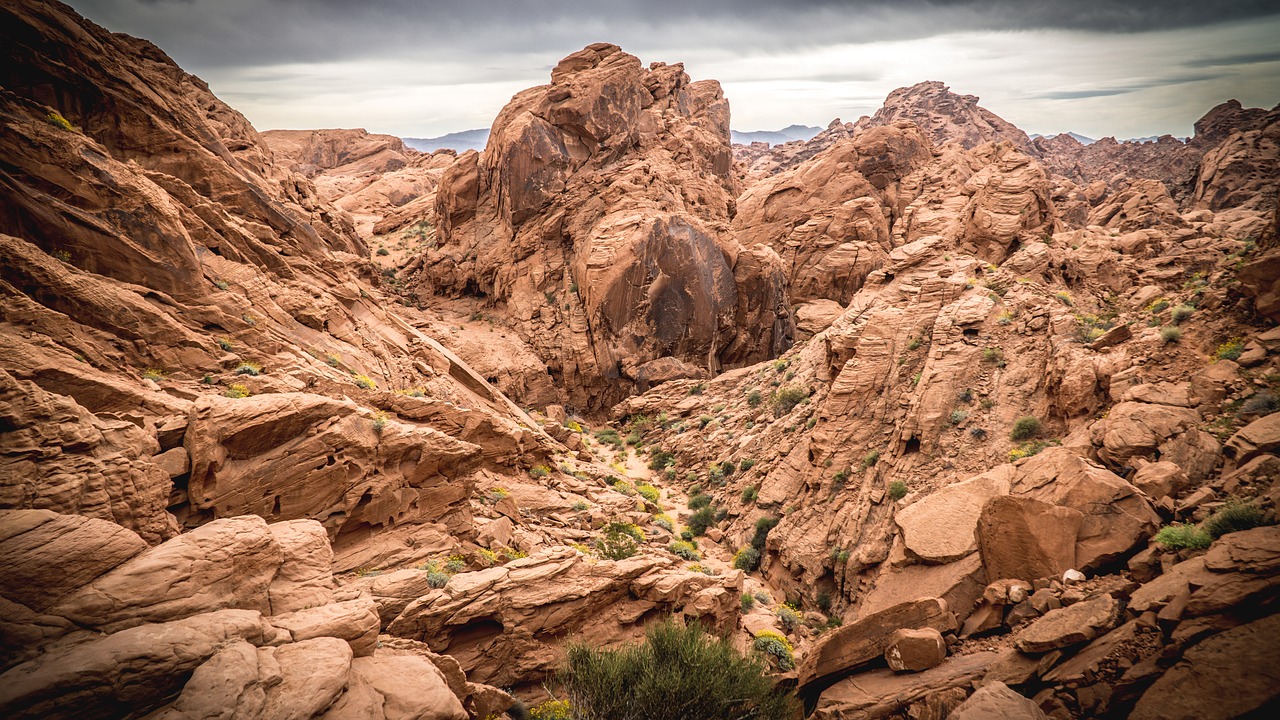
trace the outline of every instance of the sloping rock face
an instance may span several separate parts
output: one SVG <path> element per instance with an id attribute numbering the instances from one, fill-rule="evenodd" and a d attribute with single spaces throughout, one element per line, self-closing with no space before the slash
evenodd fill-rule
<path id="1" fill-rule="evenodd" d="M 374 602 L 366 595 L 340 597 L 333 580 L 327 535 L 314 520 L 269 525 L 256 515 L 220 520 L 149 549 L 139 536 L 107 521 L 40 510 L 0 511 L 0 566 L 24 583 L 4 586 L 5 618 L 0 637 L 8 650 L 0 667 L 0 708 L 6 717 L 23 718 L 76 716 L 102 718 L 153 714 L 158 717 L 316 718 L 321 717 L 466 719 L 473 694 L 502 693 L 482 686 L 448 681 L 444 670 L 457 668 L 451 659 L 422 650 L 414 654 L 380 652 L 376 647 L 379 624 Z"/>
<path id="2" fill-rule="evenodd" d="M 711 372 L 772 357 L 789 346 L 793 333 L 781 262 L 768 249 L 744 249 L 726 233 L 736 188 L 728 141 L 728 105 L 715 81 L 690 82 L 681 65 L 641 67 L 639 60 L 611 45 L 593 45 L 564 59 L 552 72 L 552 84 L 520 92 L 496 119 L 485 154 L 465 154 L 444 173 L 436 200 L 441 248 L 425 254 L 415 281 L 423 294 L 479 296 L 503 305 L 576 407 L 595 408 L 617 401 L 637 385 L 646 386 L 647 364 L 662 358 L 675 358 Z"/>
<path id="3" fill-rule="evenodd" d="M 971 149 L 988 142 L 1008 141 L 1021 151 L 1028 152 L 1032 147 L 1030 138 L 1020 129 L 979 105 L 977 96 L 955 94 L 943 82 L 929 81 L 895 90 L 888 95 L 883 106 L 872 116 L 860 119 L 855 125 L 858 129 L 889 125 L 904 120 L 919 126 L 937 146 L 952 141 L 967 149 Z"/>

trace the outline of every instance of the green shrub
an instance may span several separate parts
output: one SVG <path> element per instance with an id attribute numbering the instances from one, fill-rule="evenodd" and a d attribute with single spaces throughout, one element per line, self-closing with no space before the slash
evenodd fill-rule
<path id="1" fill-rule="evenodd" d="M 772 406 L 773 413 L 775 417 L 780 417 L 790 412 L 793 408 L 804 400 L 808 398 L 808 390 L 794 385 L 779 389 L 775 394 Z"/>
<path id="2" fill-rule="evenodd" d="M 241 384 L 233 384 L 228 389 L 224 395 L 229 398 L 244 398 L 250 396 L 250 392 L 247 387 Z"/>
<path id="3" fill-rule="evenodd" d="M 768 536 L 772 529 L 778 525 L 780 518 L 776 517 L 760 517 L 755 524 L 755 531 L 751 542 L 751 546 L 759 551 L 763 552 L 765 548 Z"/>
<path id="4" fill-rule="evenodd" d="M 1009 462 L 1013 462 L 1020 459 L 1033 456 L 1037 454 L 1047 447 L 1059 445 L 1058 439 L 1050 439 L 1048 440 L 1034 440 L 1029 442 L 1023 443 L 1009 452 L 1008 457 Z"/>
<path id="5" fill-rule="evenodd" d="M 332 367 L 336 367 L 340 364 L 340 360 L 338 356 L 334 354 L 330 353 L 326 355 L 326 364 Z"/>
<path id="6" fill-rule="evenodd" d="M 754 595 L 745 592 L 740 595 L 740 605 L 742 613 L 748 613 L 753 609 L 756 603 L 756 599 Z"/>
<path id="7" fill-rule="evenodd" d="M 380 256 L 389 256 L 389 251 L 384 247 L 377 249 L 376 255 Z"/>
<path id="8" fill-rule="evenodd" d="M 532 478 L 537 479 L 547 477 L 551 471 L 549 467 L 545 465 L 537 465 L 529 469 L 528 473 Z"/>
<path id="9" fill-rule="evenodd" d="M 901 500 L 908 492 L 908 487 L 906 483 L 900 480 L 895 480 L 890 483 L 888 489 L 888 494 L 893 501 Z"/>
<path id="10" fill-rule="evenodd" d="M 582 501 L 576 501 L 571 507 L 572 510 L 577 511 L 587 511 L 590 507 L 589 503 Z"/>
<path id="11" fill-rule="evenodd" d="M 1244 341 L 1240 338 L 1232 338 L 1218 347 L 1215 353 L 1215 357 L 1219 359 L 1236 360 L 1243 354 L 1244 346 Z"/>
<path id="12" fill-rule="evenodd" d="M 616 448 L 623 446 L 622 440 L 616 430 L 609 428 L 605 428 L 595 432 L 594 435 L 598 442 L 614 446 Z"/>
<path id="13" fill-rule="evenodd" d="M 1261 391 L 1248 398 L 1240 407 L 1239 414 L 1248 414 L 1267 415 L 1275 412 L 1280 411 L 1280 399 L 1273 394 L 1267 391 Z"/>
<path id="14" fill-rule="evenodd" d="M 1002 351 L 999 348 L 989 347 L 984 349 L 983 354 L 983 358 L 984 362 L 990 363 L 1002 368 L 1005 366 L 1005 362 Z"/>
<path id="15" fill-rule="evenodd" d="M 745 458 L 740 461 L 739 466 L 741 471 L 745 472 L 751 469 L 755 465 L 756 461 L 751 458 Z"/>
<path id="16" fill-rule="evenodd" d="M 375 414 L 373 418 L 372 425 L 375 434 L 381 435 L 386 426 L 387 418 L 386 413 L 380 411 Z"/>
<path id="17" fill-rule="evenodd" d="M 356 385 L 361 388 L 366 389 L 376 389 L 377 386 L 374 380 L 367 376 L 356 374 L 353 378 Z"/>
<path id="18" fill-rule="evenodd" d="M 1034 416 L 1023 416 L 1016 420 L 1010 434 L 1010 439 L 1016 441 L 1026 440 L 1036 436 L 1040 433 L 1042 428 L 1039 420 Z"/>
<path id="19" fill-rule="evenodd" d="M 450 576 L 444 572 L 436 571 L 432 571 L 427 573 L 427 583 L 429 588 L 442 588 L 448 583 Z"/>
<path id="20" fill-rule="evenodd" d="M 702 395 L 706 387 L 706 383 L 698 383 L 691 387 L 688 392 L 689 395 Z"/>
<path id="21" fill-rule="evenodd" d="M 674 525 L 671 518 L 665 514 L 659 514 L 654 517 L 654 524 L 670 532 L 674 532 Z"/>
<path id="22" fill-rule="evenodd" d="M 675 457 L 674 453 L 660 449 L 652 451 L 648 465 L 649 470 L 660 471 L 675 464 Z"/>
<path id="23" fill-rule="evenodd" d="M 875 465 L 878 461 L 880 457 L 880 450 L 871 450 L 863 458 L 860 469 L 863 471 Z"/>
<path id="24" fill-rule="evenodd" d="M 759 633 L 755 638 L 753 642 L 754 649 L 772 657 L 781 671 L 789 671 L 795 667 L 793 652 L 793 648 L 790 643 L 785 637 L 778 633 L 766 630 Z"/>
<path id="25" fill-rule="evenodd" d="M 711 506 L 706 506 L 696 511 L 689 519 L 688 526 L 694 536 L 700 536 L 704 534 L 708 528 L 715 524 L 715 511 Z"/>
<path id="26" fill-rule="evenodd" d="M 638 550 L 638 542 L 628 523 L 611 522 L 604 529 L 603 536 L 596 540 L 596 552 L 602 557 L 614 560 L 621 560 L 635 555 Z"/>
<path id="27" fill-rule="evenodd" d="M 699 429 L 704 429 L 714 420 L 713 416 L 704 414 L 704 415 L 699 416 L 698 421 L 699 425 Z"/>
<path id="28" fill-rule="evenodd" d="M 820 591 L 816 598 L 816 603 L 820 611 L 825 614 L 829 613 L 832 605 L 832 598 L 829 592 L 825 591 Z"/>
<path id="29" fill-rule="evenodd" d="M 1182 337 L 1182 332 L 1180 328 L 1172 325 L 1161 327 L 1160 335 L 1166 344 L 1174 344 L 1179 342 Z"/>
<path id="30" fill-rule="evenodd" d="M 957 425 L 964 421 L 968 416 L 968 412 L 961 409 L 955 409 L 950 415 L 950 424 Z"/>
<path id="31" fill-rule="evenodd" d="M 688 501 L 687 507 L 692 510 L 697 510 L 709 506 L 712 499 L 709 495 L 702 494 L 701 492 L 694 492 Z"/>
<path id="32" fill-rule="evenodd" d="M 685 627 L 670 619 L 648 626 L 644 643 L 615 650 L 600 650 L 581 643 L 571 643 L 566 652 L 567 663 L 559 678 L 577 720 L 721 720 L 729 718 L 760 720 L 781 720 L 791 717 L 800 710 L 786 692 L 775 688 L 773 680 L 766 675 L 766 667 L 759 657 L 743 657 L 734 648 L 730 640 L 709 635 L 697 622 Z"/>
<path id="33" fill-rule="evenodd" d="M 734 568 L 749 572 L 758 569 L 762 556 L 760 550 L 750 546 L 744 546 L 734 555 L 732 563 Z"/>
<path id="34" fill-rule="evenodd" d="M 1171 319 L 1174 324 L 1179 325 L 1189 319 L 1194 314 L 1196 309 L 1192 306 L 1183 304 L 1174 307 L 1171 313 Z"/>
<path id="35" fill-rule="evenodd" d="M 1242 503 L 1232 499 L 1207 519 L 1204 524 L 1204 528 L 1208 535 L 1215 540 L 1228 533 L 1251 529 L 1267 524 L 1262 510 L 1251 503 Z"/>
<path id="36" fill-rule="evenodd" d="M 228 352 L 232 350 L 234 346 L 231 340 L 227 338 L 220 338 L 216 341 L 221 349 Z"/>
<path id="37" fill-rule="evenodd" d="M 741 501 L 744 503 L 752 503 L 758 498 L 758 490 L 755 485 L 750 485 L 743 488 L 741 496 Z"/>
<path id="38" fill-rule="evenodd" d="M 692 561 L 697 561 L 702 558 L 691 542 L 681 540 L 679 541 L 674 541 L 668 546 L 668 550 L 672 553 L 685 560 Z"/>
<path id="39" fill-rule="evenodd" d="M 261 366 L 255 363 L 249 362 L 243 362 L 234 370 L 235 374 L 240 375 L 258 376 L 261 372 Z"/>
<path id="40" fill-rule="evenodd" d="M 654 486 L 648 483 L 641 483 L 636 486 L 636 490 L 640 496 L 650 503 L 657 503 L 660 496 L 660 490 Z"/>
<path id="41" fill-rule="evenodd" d="M 1211 544 L 1212 540 L 1208 534 L 1193 525 L 1186 525 L 1175 523 L 1161 529 L 1155 537 L 1156 541 L 1170 549 L 1205 549 Z"/>
<path id="42" fill-rule="evenodd" d="M 141 375 L 142 378 L 158 382 L 165 379 L 166 375 L 164 371 L 156 368 L 147 368 Z"/>
<path id="43" fill-rule="evenodd" d="M 747 394 L 747 402 L 750 407 L 754 408 L 759 406 L 763 400 L 761 393 L 758 390 L 754 389 Z"/>

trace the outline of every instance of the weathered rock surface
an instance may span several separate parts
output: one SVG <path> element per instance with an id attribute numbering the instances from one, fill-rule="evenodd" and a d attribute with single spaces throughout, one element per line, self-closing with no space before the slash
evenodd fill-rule
<path id="1" fill-rule="evenodd" d="M 947 563 L 960 559 L 978 549 L 975 533 L 986 503 L 991 497 L 1008 493 L 1010 484 L 1001 478 L 982 475 L 967 481 L 950 485 L 895 513 L 894 519 L 901 530 L 906 548 L 926 562 Z M 1021 577 L 1020 575 L 998 574 L 991 577 Z"/>
<path id="2" fill-rule="evenodd" d="M 1058 576 L 1066 570 L 1077 566 L 1075 548 L 1083 517 L 1078 511 L 1027 497 L 998 496 L 989 500 L 983 507 L 977 525 L 978 543 L 987 577 L 1020 579 L 1029 581 L 1044 577 Z"/>
<path id="3" fill-rule="evenodd" d="M 894 671 L 902 671 L 919 672 L 936 666 L 946 659 L 946 643 L 939 631 L 933 628 L 924 628 L 918 629 L 902 628 L 890 635 L 884 655 L 887 665 Z"/>
<path id="4" fill-rule="evenodd" d="M 954 720 L 993 720 L 1000 718 L 1011 720 L 1043 720 L 1046 716 L 1032 700 L 1014 691 L 1002 682 L 997 681 L 985 684 L 977 690 L 963 703 L 952 711 L 948 717 Z"/>
<path id="5" fill-rule="evenodd" d="M 933 709 L 940 716 L 962 701 L 970 684 L 982 676 L 987 666 L 997 655 L 993 652 L 979 652 L 964 656 L 951 658 L 937 667 L 918 673 L 895 673 L 890 670 L 874 670 L 839 682 L 824 691 L 811 717 L 823 720 L 837 720 L 854 717 L 865 718 L 886 718 L 916 704 L 935 705 Z"/>
<path id="6" fill-rule="evenodd" d="M 954 615 L 947 609 L 945 602 L 937 599 L 923 599 L 901 604 L 873 614 L 841 627 L 826 635 L 806 653 L 797 670 L 801 688 L 814 684 L 820 684 L 849 673 L 884 654 L 893 635 L 897 630 L 905 628 L 912 629 L 931 628 L 940 632 L 950 632 L 956 628 Z"/>
<path id="7" fill-rule="evenodd" d="M 1115 625 L 1120 609 L 1119 602 L 1109 595 L 1102 596 L 1049 612 L 1021 631 L 1016 641 L 1018 649 L 1030 653 L 1042 653 L 1087 641 L 1105 632 Z"/>

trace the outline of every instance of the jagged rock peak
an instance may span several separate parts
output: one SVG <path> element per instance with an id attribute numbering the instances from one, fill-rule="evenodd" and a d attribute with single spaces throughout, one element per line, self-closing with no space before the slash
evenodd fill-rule
<path id="1" fill-rule="evenodd" d="M 941 81 L 925 81 L 909 87 L 899 88 L 889 94 L 882 108 L 869 118 L 861 119 L 857 124 L 860 129 L 891 124 L 901 119 L 914 122 L 927 132 L 934 143 L 940 145 L 949 141 L 957 142 L 968 150 L 986 142 L 1008 140 L 1021 150 L 1028 151 L 1031 147 L 1030 138 L 1022 130 L 978 104 L 979 98 L 973 95 L 961 95 L 953 92 Z"/>

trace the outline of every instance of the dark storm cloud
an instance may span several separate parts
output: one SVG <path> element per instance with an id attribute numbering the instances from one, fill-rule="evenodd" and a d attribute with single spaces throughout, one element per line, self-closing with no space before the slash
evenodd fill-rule
<path id="1" fill-rule="evenodd" d="M 1121 33 L 1200 26 L 1280 13 L 1275 0 L 1240 0 L 1233 2 L 1122 0 L 818 0 L 752 0 L 712 3 L 671 0 L 624 2 L 617 0 L 442 0 L 72 0 L 76 9 L 110 28 L 144 36 L 169 50 L 180 61 L 203 67 L 237 66 L 252 63 L 313 62 L 452 50 L 479 59 L 487 52 L 502 54 L 564 51 L 601 38 L 639 49 L 687 48 L 700 42 L 744 49 L 782 50 L 818 44 L 916 38 L 957 31 L 1052 29 Z"/>

